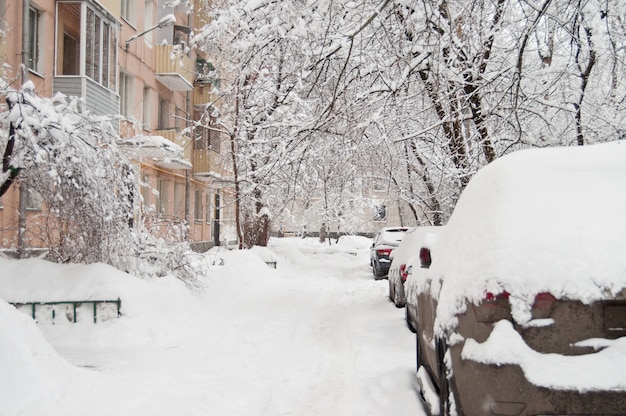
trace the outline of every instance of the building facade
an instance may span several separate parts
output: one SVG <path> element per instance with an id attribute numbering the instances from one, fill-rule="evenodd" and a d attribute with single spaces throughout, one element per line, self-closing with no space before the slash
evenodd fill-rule
<path id="1" fill-rule="evenodd" d="M 236 238 L 232 193 L 226 180 L 230 171 L 225 149 L 227 138 L 217 129 L 212 129 L 207 110 L 212 104 L 212 85 L 198 68 L 205 67 L 209 61 L 190 48 L 190 34 L 202 21 L 197 14 L 207 2 L 200 1 L 195 14 L 189 14 L 186 6 L 167 6 L 171 2 L 158 0 L 0 0 L 3 21 L 0 58 L 5 66 L 4 80 L 18 87 L 27 80 L 33 82 L 39 95 L 50 97 L 57 93 L 81 97 L 86 107 L 96 115 L 111 116 L 114 127 L 119 130 L 119 145 L 134 162 L 139 173 L 138 193 L 142 196 L 134 223 L 147 225 L 154 234 L 173 240 L 187 240 L 200 251 L 225 242 L 233 243 Z M 38 216 L 45 215 L 45 207 L 37 204 L 36 195 L 28 195 L 21 211 L 25 211 L 26 231 L 18 232 L 20 185 L 15 185 L 0 200 L 0 247 L 13 250 L 19 245 L 38 247 L 41 243 L 27 231 L 36 224 Z"/>

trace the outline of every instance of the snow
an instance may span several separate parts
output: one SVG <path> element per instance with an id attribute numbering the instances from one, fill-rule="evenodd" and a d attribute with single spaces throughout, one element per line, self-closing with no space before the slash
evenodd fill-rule
<path id="1" fill-rule="evenodd" d="M 580 347 L 589 346 L 606 347 L 599 352 L 575 356 L 566 356 L 558 354 L 542 354 L 530 349 L 509 321 L 504 320 L 495 324 L 494 328 L 488 339 L 483 343 L 478 343 L 472 339 L 467 340 L 462 352 L 462 358 L 495 365 L 511 364 L 520 366 L 528 380 L 536 386 L 566 390 L 583 391 L 594 390 L 617 391 L 626 391 L 626 337 L 615 340 L 600 340 L 577 343 Z"/>
<path id="2" fill-rule="evenodd" d="M 133 137 L 117 139 L 117 144 L 136 157 L 173 158 L 179 158 L 183 157 L 184 150 L 183 147 L 161 136 L 135 136 Z"/>
<path id="3" fill-rule="evenodd" d="M 442 230 L 431 250 L 432 264 L 427 277 L 432 280 L 431 290 L 437 294 L 441 276 L 447 276 L 440 292 L 438 311 L 441 327 L 454 326 L 454 316 L 463 311 L 464 299 L 479 303 L 487 291 L 498 294 L 505 290 L 511 294 L 516 322 L 524 323 L 530 320 L 529 309 L 537 293 L 549 292 L 557 298 L 578 299 L 586 303 L 619 293 L 626 285 L 626 240 L 620 230 L 626 230 L 626 191 L 626 141 L 591 146 L 526 150 L 513 153 L 498 159 L 478 172 L 465 189 L 448 223 Z"/>
<path id="4" fill-rule="evenodd" d="M 0 365 L 3 375 L 0 387 L 0 415 L 15 415 L 173 415 L 311 415 L 330 414 L 353 415 L 425 415 L 416 391 L 414 337 L 405 328 L 402 313 L 387 303 L 385 282 L 372 280 L 368 265 L 370 239 L 350 237 L 323 244 L 315 239 L 289 238 L 271 240 L 269 249 L 233 250 L 214 248 L 205 255 L 209 274 L 202 280 L 203 291 L 193 292 L 173 276 L 143 280 L 104 265 L 52 264 L 39 259 L 0 261 L 0 332 Z M 4 301 L 91 299 L 112 298 L 122 299 L 122 316 L 95 323 L 86 318 L 73 325 L 60 315 L 53 322 L 42 317 L 39 324 Z M 277 269 L 266 266 L 267 255 L 277 260 Z"/>
<path id="5" fill-rule="evenodd" d="M 428 244 L 430 242 L 431 236 L 435 234 L 439 231 L 440 227 L 430 226 L 424 226 L 420 227 L 416 227 L 411 229 L 405 233 L 398 247 L 393 250 L 390 256 L 392 260 L 391 268 L 398 267 L 402 264 L 407 264 L 409 259 L 414 256 L 419 254 L 420 249 L 424 243 Z"/>
<path id="6" fill-rule="evenodd" d="M 482 344 L 471 338 L 463 339 L 456 329 L 456 315 L 464 312 L 467 302 L 480 303 L 486 292 L 497 294 L 507 290 L 515 322 L 524 327 L 551 326 L 551 319 L 531 320 L 530 309 L 536 294 L 547 291 L 559 299 L 579 300 L 584 303 L 624 296 L 626 285 L 626 240 L 623 235 L 626 230 L 626 141 L 591 146 L 526 150 L 504 156 L 479 171 L 466 187 L 449 221 L 430 245 L 433 262 L 417 286 L 418 291 L 430 290 L 433 296 L 438 296 L 436 332 L 448 334 L 451 346 L 464 341 L 461 357 L 483 363 L 497 365 L 511 364 L 520 366 L 528 380 L 537 386 L 574 391 L 609 390 L 626 391 L 626 336 L 616 340 L 594 339 L 581 341 L 573 346 L 595 348 L 598 352 L 577 356 L 538 353 L 528 346 L 509 321 L 504 320 L 495 324 L 489 338 Z"/>

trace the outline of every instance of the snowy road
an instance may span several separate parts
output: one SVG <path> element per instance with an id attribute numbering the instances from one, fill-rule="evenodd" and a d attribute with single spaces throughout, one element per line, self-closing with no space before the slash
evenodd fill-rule
<path id="1" fill-rule="evenodd" d="M 425 415 L 415 390 L 414 337 L 405 327 L 403 311 L 392 306 L 386 299 L 387 281 L 373 281 L 368 265 L 368 252 L 362 249 L 355 255 L 330 250 L 316 244 L 293 244 L 293 240 L 278 240 L 271 245 L 278 258 L 277 270 L 269 268 L 250 252 L 227 256 L 225 265 L 216 269 L 205 292 L 168 311 L 164 318 L 150 320 L 144 316 L 103 325 L 98 336 L 91 325 L 87 329 L 47 327 L 44 332 L 57 351 L 73 364 L 91 369 L 81 371 L 80 383 L 70 384 L 49 414 L 78 415 L 88 410 L 90 415 L 294 415 L 298 416 L 343 415 Z"/>

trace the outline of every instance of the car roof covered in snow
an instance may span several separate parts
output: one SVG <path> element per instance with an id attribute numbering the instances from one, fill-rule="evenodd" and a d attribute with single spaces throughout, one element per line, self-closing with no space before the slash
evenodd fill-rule
<path id="1" fill-rule="evenodd" d="M 441 227 L 433 226 L 421 226 L 419 227 L 415 227 L 406 232 L 401 242 L 398 247 L 394 249 L 391 255 L 392 261 L 391 267 L 399 267 L 400 264 L 406 264 L 410 258 L 418 254 L 422 245 L 428 243 L 430 235 L 438 232 Z"/>

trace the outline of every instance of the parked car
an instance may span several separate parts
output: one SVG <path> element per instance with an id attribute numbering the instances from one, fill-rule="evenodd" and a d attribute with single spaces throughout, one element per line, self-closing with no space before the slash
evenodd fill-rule
<path id="1" fill-rule="evenodd" d="M 405 295 L 404 284 L 409 274 L 408 263 L 411 258 L 419 253 L 420 247 L 425 243 L 430 234 L 437 232 L 438 227 L 430 226 L 413 227 L 407 231 L 399 245 L 391 253 L 391 264 L 388 272 L 389 292 L 389 299 L 394 303 L 396 307 L 400 308 L 405 306 Z"/>
<path id="2" fill-rule="evenodd" d="M 483 168 L 473 177 L 461 196 L 450 219 L 433 244 L 424 250 L 421 261 L 427 269 L 415 286 L 417 298 L 417 345 L 418 381 L 432 412 L 444 415 L 626 415 L 626 250 L 626 141 L 578 147 L 523 150 L 500 158 Z"/>
<path id="3" fill-rule="evenodd" d="M 387 274 L 391 263 L 390 256 L 391 251 L 398 246 L 405 234 L 410 229 L 406 227 L 386 227 L 376 234 L 370 252 L 370 263 L 374 277 L 378 280 L 385 277 Z"/>
<path id="4" fill-rule="evenodd" d="M 418 254 L 413 256 L 407 261 L 406 270 L 407 277 L 403 286 L 405 297 L 405 317 L 408 328 L 415 333 L 418 325 L 418 307 L 417 302 L 418 298 L 417 293 L 418 288 L 424 284 L 430 263 L 430 247 L 436 242 L 439 232 L 444 228 L 440 227 L 431 227 L 433 231 L 427 233 L 421 241 L 421 244 L 413 251 Z"/>

